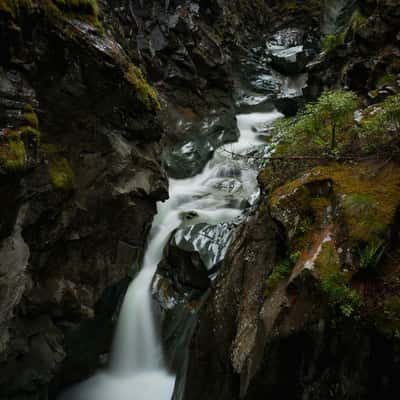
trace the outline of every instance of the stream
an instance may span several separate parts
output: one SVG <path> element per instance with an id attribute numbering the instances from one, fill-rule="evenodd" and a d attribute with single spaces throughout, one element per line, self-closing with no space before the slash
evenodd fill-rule
<path id="1" fill-rule="evenodd" d="M 157 205 L 157 213 L 150 232 L 141 271 L 133 281 L 126 294 L 119 319 L 108 369 L 98 373 L 84 382 L 67 389 L 58 400 L 170 400 L 174 392 L 175 376 L 169 372 L 165 362 L 161 339 L 153 311 L 153 300 L 151 292 L 152 281 L 163 255 L 163 250 L 172 234 L 178 227 L 200 224 L 213 225 L 238 221 L 248 208 L 257 202 L 259 195 L 257 180 L 258 168 L 249 161 L 254 153 L 268 151 L 265 139 L 260 133 L 268 132 L 268 126 L 282 116 L 268 100 L 269 92 L 256 87 L 254 92 L 246 88 L 238 90 L 243 94 L 241 102 L 246 102 L 236 116 L 237 124 L 240 134 L 237 141 L 217 148 L 211 158 L 200 173 L 190 178 L 169 180 L 169 200 Z M 258 77 L 271 76 L 257 66 L 254 70 Z M 217 256 L 222 259 L 230 241 L 228 234 L 221 253 Z M 287 78 L 286 85 L 276 84 L 281 93 L 287 85 Z M 296 76 L 289 82 L 296 85 Z M 301 88 L 297 88 L 296 96 L 301 92 Z"/>

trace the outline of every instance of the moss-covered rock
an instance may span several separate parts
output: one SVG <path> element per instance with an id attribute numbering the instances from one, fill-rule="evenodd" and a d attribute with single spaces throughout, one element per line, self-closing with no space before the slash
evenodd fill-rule
<path id="1" fill-rule="evenodd" d="M 400 167 L 397 163 L 391 162 L 380 166 L 372 162 L 345 164 L 333 163 L 313 168 L 300 178 L 285 184 L 274 191 L 264 209 L 285 227 L 287 238 L 287 253 L 299 255 L 292 272 L 283 276 L 279 272 L 279 267 L 275 268 L 276 272 L 266 282 L 267 291 L 270 296 L 278 285 L 271 286 L 270 280 L 275 281 L 275 275 L 286 282 L 286 287 L 292 286 L 301 291 L 310 284 L 318 288 L 333 312 L 334 320 L 362 315 L 375 315 L 375 305 L 357 289 L 359 276 L 375 276 L 383 271 L 385 255 L 390 246 L 390 239 L 393 233 L 400 204 Z M 392 284 L 394 278 L 388 278 L 388 284 Z"/>
<path id="2" fill-rule="evenodd" d="M 96 0 L 42 0 L 38 1 L 32 0 L 0 0 L 0 10 L 10 15 L 16 20 L 25 14 L 30 14 L 34 12 L 40 12 L 48 16 L 62 17 L 64 15 L 70 15 L 77 18 L 86 20 L 96 26 L 100 26 L 99 18 L 100 9 Z"/>
<path id="3" fill-rule="evenodd" d="M 48 171 L 51 183 L 56 190 L 69 191 L 73 189 L 75 180 L 75 175 L 67 159 L 63 157 L 59 156 L 54 156 L 49 163 Z"/>
<path id="4" fill-rule="evenodd" d="M 160 109 L 160 103 L 156 92 L 154 88 L 148 83 L 143 74 L 140 68 L 133 64 L 130 64 L 126 72 L 125 73 L 125 77 L 129 83 L 133 88 L 136 94 L 138 100 L 147 110 L 151 111 L 155 111 Z"/>
<path id="5" fill-rule="evenodd" d="M 32 1 L 33 0 L 0 0 L 0 11 L 1 11 L 5 12 L 13 16 L 13 18 L 17 18 L 24 12 L 31 12 L 33 9 L 34 5 Z"/>
<path id="6" fill-rule="evenodd" d="M 9 130 L 5 132 L 5 133 L 0 142 L 0 174 L 5 174 L 17 172 L 23 170 L 26 164 L 27 157 L 24 143 L 19 132 Z"/>

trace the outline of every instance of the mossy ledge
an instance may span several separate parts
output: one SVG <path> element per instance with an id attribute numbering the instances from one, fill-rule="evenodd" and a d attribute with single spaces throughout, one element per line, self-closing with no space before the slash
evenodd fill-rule
<path id="1" fill-rule="evenodd" d="M 156 111 L 160 109 L 160 104 L 156 90 L 148 83 L 143 74 L 140 68 L 133 64 L 129 64 L 127 71 L 125 72 L 125 76 L 127 80 L 132 86 L 135 91 L 138 101 L 143 104 L 146 109 L 150 111 Z"/>

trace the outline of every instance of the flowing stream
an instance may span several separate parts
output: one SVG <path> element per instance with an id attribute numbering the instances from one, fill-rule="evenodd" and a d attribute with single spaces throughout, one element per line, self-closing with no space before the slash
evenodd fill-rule
<path id="1" fill-rule="evenodd" d="M 247 165 L 247 160 L 243 157 L 233 157 L 232 153 L 246 154 L 250 150 L 262 143 L 257 137 L 257 128 L 268 125 L 281 116 L 277 111 L 272 112 L 243 114 L 237 116 L 240 137 L 238 141 L 219 148 L 200 174 L 191 178 L 180 180 L 170 180 L 170 198 L 166 202 L 158 204 L 158 213 L 153 222 L 141 271 L 130 285 L 123 304 L 115 338 L 109 369 L 96 375 L 84 382 L 69 389 L 61 395 L 61 400 L 167 400 L 171 399 L 176 378 L 168 372 L 163 359 L 163 353 L 152 310 L 151 283 L 165 246 L 171 234 L 176 228 L 185 223 L 184 214 L 190 212 L 194 217 L 189 220 L 191 224 L 202 222 L 213 224 L 234 220 L 244 212 L 239 205 L 232 204 L 232 196 L 236 195 L 252 203 L 257 199 L 258 191 L 256 178 L 257 172 Z"/>

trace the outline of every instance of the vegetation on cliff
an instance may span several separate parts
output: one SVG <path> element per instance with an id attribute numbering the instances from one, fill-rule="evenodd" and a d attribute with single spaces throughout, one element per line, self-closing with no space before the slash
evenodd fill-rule
<path id="1" fill-rule="evenodd" d="M 400 125 L 400 95 L 393 95 L 388 97 L 382 102 L 359 111 L 359 118 L 355 114 L 361 102 L 356 94 L 349 91 L 329 91 L 322 94 L 316 102 L 307 105 L 304 110 L 295 117 L 278 121 L 275 125 L 275 132 L 280 139 L 276 154 L 278 156 L 303 155 L 327 155 L 332 154 L 338 156 L 359 156 L 373 152 L 388 150 L 392 152 L 398 151 L 397 145 L 400 141 L 399 129 Z M 387 145 L 393 146 L 390 150 Z"/>
<path id="2" fill-rule="evenodd" d="M 140 103 L 149 111 L 156 111 L 160 109 L 160 103 L 156 92 L 154 88 L 148 83 L 143 74 L 140 68 L 133 64 L 130 64 L 125 74 L 127 80 L 132 86 Z"/>
<path id="3" fill-rule="evenodd" d="M 100 11 L 97 0 L 42 0 L 38 1 L 34 0 L 0 0 L 0 10 L 9 14 L 15 19 L 19 19 L 22 15 L 40 11 L 46 15 L 55 16 L 61 16 L 64 14 L 69 14 L 75 17 L 87 20 L 96 26 L 101 25 L 98 18 Z"/>

